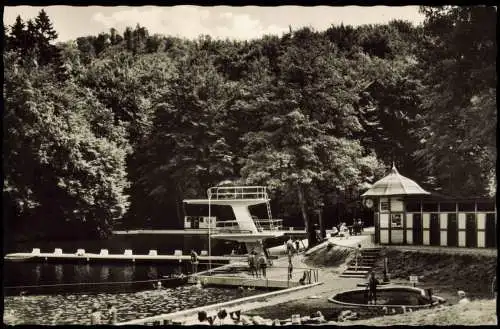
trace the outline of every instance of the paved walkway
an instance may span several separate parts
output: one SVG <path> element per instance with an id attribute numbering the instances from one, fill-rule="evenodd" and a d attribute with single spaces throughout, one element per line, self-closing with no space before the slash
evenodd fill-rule
<path id="1" fill-rule="evenodd" d="M 343 271 L 347 265 L 345 264 L 338 267 L 325 267 L 319 268 L 319 281 L 325 283 L 311 288 L 269 298 L 265 300 L 260 300 L 244 304 L 238 307 L 243 313 L 254 309 L 271 306 L 287 302 L 291 300 L 303 299 L 314 296 L 319 298 L 326 299 L 337 293 L 350 289 L 356 289 L 358 283 L 365 282 L 365 279 L 355 278 L 344 278 L 339 276 Z M 336 238 L 331 238 L 330 241 L 334 242 L 336 245 L 354 247 L 362 241 L 370 241 L 366 235 L 360 236 L 353 236 L 348 239 Z M 286 271 L 288 264 L 288 258 L 285 256 L 274 261 L 273 271 L 271 275 L 282 275 L 286 277 L 287 273 Z M 291 258 L 294 268 L 311 268 L 304 261 L 305 257 L 302 253 Z M 298 280 L 301 276 L 302 272 L 298 270 L 299 273 L 293 273 L 293 280 Z"/>
<path id="2" fill-rule="evenodd" d="M 325 283 L 310 288 L 272 297 L 257 300 L 240 305 L 233 309 L 227 311 L 241 310 L 242 314 L 251 310 L 275 305 L 288 302 L 292 300 L 302 299 L 314 296 L 319 298 L 326 299 L 339 292 L 357 288 L 357 284 L 366 280 L 355 278 L 342 278 L 338 276 L 342 272 L 342 268 L 319 268 L 319 280 Z M 275 266 L 281 266 L 289 263 L 286 256 L 275 261 L 273 275 L 286 275 L 286 269 L 283 269 L 281 274 L 281 269 Z M 294 267 L 308 268 L 309 266 L 305 264 L 303 255 L 299 255 L 292 258 Z M 196 324 L 198 320 L 194 317 L 188 320 L 185 324 Z M 298 280 L 302 273 L 299 271 L 300 275 L 294 274 L 293 280 Z M 210 316 L 215 314 L 208 314 Z"/>

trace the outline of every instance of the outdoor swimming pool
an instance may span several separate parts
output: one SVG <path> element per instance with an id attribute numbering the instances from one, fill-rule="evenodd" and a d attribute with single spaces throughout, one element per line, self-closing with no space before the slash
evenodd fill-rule
<path id="1" fill-rule="evenodd" d="M 176 265 L 116 264 L 112 265 L 100 264 L 64 264 L 42 263 L 17 263 L 5 262 L 3 270 L 4 276 L 4 319 L 9 324 L 90 324 L 90 307 L 97 301 L 104 311 L 108 302 L 113 303 L 118 311 L 118 321 L 125 321 L 173 312 L 215 303 L 222 302 L 263 293 L 265 291 L 253 291 L 228 288 L 210 287 L 198 289 L 190 285 L 185 285 L 167 288 L 164 281 L 162 290 L 153 290 L 153 282 L 135 282 L 143 280 L 155 280 L 179 271 L 186 273 L 190 264 L 185 263 Z M 29 288 L 34 285 L 50 285 L 43 288 Z M 9 287 L 25 286 L 21 289 L 5 289 Z M 23 291 L 24 296 L 20 296 L 19 291 Z M 100 285 L 91 285 L 96 282 Z"/>
<path id="2" fill-rule="evenodd" d="M 218 288 L 208 287 L 204 289 L 198 289 L 193 286 L 187 285 L 174 288 L 168 288 L 160 290 L 150 290 L 131 293 L 124 293 L 112 294 L 108 293 L 92 294 L 39 295 L 31 296 L 12 296 L 4 297 L 4 322 L 11 325 L 28 324 L 50 325 L 55 324 L 59 325 L 66 324 L 90 324 L 90 309 L 95 302 L 99 303 L 101 310 L 105 311 L 106 305 L 109 301 L 116 307 L 119 322 L 148 317 L 231 300 L 263 293 L 263 291 L 255 290 L 243 290 L 227 288 Z"/>

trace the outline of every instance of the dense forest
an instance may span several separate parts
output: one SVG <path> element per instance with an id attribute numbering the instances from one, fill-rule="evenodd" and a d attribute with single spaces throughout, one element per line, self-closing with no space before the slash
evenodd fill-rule
<path id="1" fill-rule="evenodd" d="M 11 236 L 30 238 L 108 236 L 114 227 L 179 227 L 184 215 L 181 199 L 205 196 L 207 188 L 228 180 L 236 184 L 266 185 L 272 191 L 274 217 L 308 224 L 317 209 L 323 208 L 327 223 L 346 218 L 360 209 L 359 195 L 394 163 L 402 174 L 419 182 L 427 190 L 455 196 L 488 196 L 496 192 L 496 8 L 480 6 L 468 7 L 421 7 L 426 18 L 422 26 L 396 20 L 385 25 L 333 26 L 322 32 L 303 27 L 280 36 L 272 35 L 249 41 L 216 40 L 207 35 L 191 40 L 155 34 L 138 25 L 121 33 L 115 29 L 95 36 L 82 36 L 71 42 L 57 42 L 57 32 L 43 9 L 35 19 L 18 18 L 12 26 L 4 26 L 4 71 L 3 160 L 4 176 L 3 199 L 4 232 Z"/>

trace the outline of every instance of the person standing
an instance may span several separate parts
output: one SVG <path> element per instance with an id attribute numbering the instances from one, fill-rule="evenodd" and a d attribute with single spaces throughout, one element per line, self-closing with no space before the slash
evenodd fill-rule
<path id="1" fill-rule="evenodd" d="M 358 245 L 355 251 L 355 270 L 357 273 L 358 269 L 359 264 L 360 266 L 361 261 L 361 257 L 362 249 L 361 244 L 358 244 Z"/>
<path id="2" fill-rule="evenodd" d="M 258 260 L 259 267 L 262 273 L 262 275 L 265 279 L 266 277 L 266 273 L 267 261 L 264 252 L 261 252 L 261 253 Z"/>
<path id="3" fill-rule="evenodd" d="M 296 252 L 299 253 L 300 249 L 300 241 L 297 237 L 297 239 L 295 239 Z"/>
<path id="4" fill-rule="evenodd" d="M 252 250 L 248 255 L 248 264 L 250 271 L 251 275 L 253 276 L 257 276 L 256 265 L 256 261 L 254 251 Z"/>
<path id="5" fill-rule="evenodd" d="M 370 273 L 370 276 L 368 282 L 368 287 L 369 291 L 368 298 L 368 304 L 376 304 L 376 293 L 377 285 L 379 285 L 379 282 L 377 278 L 376 280 L 375 274 L 372 270 Z"/>
<path id="6" fill-rule="evenodd" d="M 290 259 L 288 266 L 288 280 L 291 280 L 292 279 L 293 265 Z"/>
<path id="7" fill-rule="evenodd" d="M 195 274 L 197 273 L 198 265 L 198 255 L 195 250 L 192 249 L 191 252 L 191 257 L 192 273 Z"/>
<path id="8" fill-rule="evenodd" d="M 286 243 L 286 247 L 287 253 L 293 252 L 294 248 L 292 238 L 290 237 L 288 241 Z"/>

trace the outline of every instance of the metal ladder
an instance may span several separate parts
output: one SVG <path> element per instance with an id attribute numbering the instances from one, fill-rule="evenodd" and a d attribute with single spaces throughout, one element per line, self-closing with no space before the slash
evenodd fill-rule
<path id="1" fill-rule="evenodd" d="M 270 222 L 269 223 L 270 230 L 273 230 L 274 229 L 274 225 L 272 221 L 272 217 L 270 203 L 269 201 L 266 201 L 267 212 L 268 214 L 268 218 Z"/>

